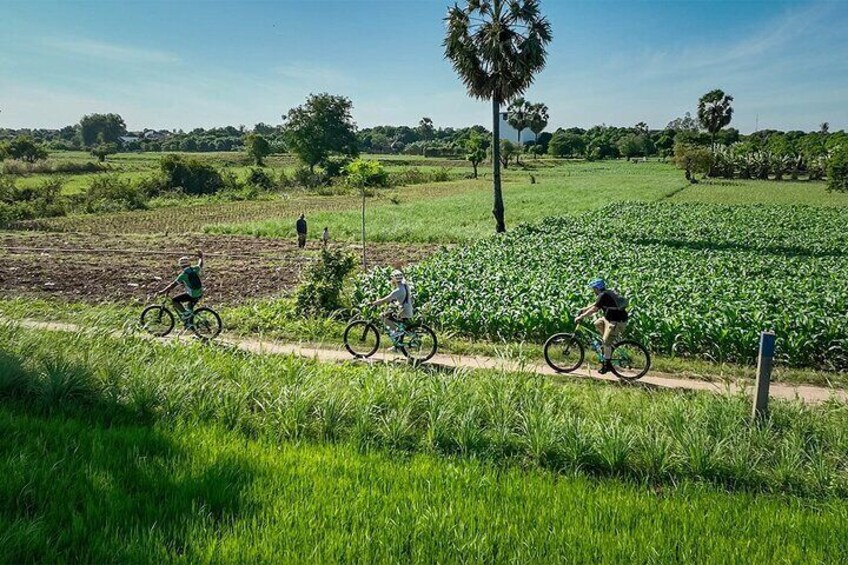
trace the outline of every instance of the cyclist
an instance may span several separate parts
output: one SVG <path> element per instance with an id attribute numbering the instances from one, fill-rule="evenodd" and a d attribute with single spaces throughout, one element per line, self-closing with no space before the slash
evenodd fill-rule
<path id="1" fill-rule="evenodd" d="M 613 291 L 608 289 L 604 280 L 600 278 L 595 278 L 587 285 L 595 291 L 596 301 L 580 311 L 575 319 L 575 324 L 579 324 L 582 319 L 602 310 L 603 315 L 595 320 L 594 325 L 602 337 L 603 353 L 604 361 L 599 373 L 603 374 L 611 370 L 611 350 L 614 339 L 625 331 L 629 316 L 619 296 Z"/>
<path id="2" fill-rule="evenodd" d="M 186 326 L 190 327 L 190 320 L 194 308 L 203 296 L 203 288 L 201 278 L 204 261 L 203 251 L 197 250 L 198 263 L 194 266 L 191 265 L 191 258 L 187 256 L 181 257 L 178 262 L 180 273 L 176 279 L 165 288 L 158 292 L 157 295 L 163 295 L 168 293 L 179 284 L 183 285 L 185 292 L 172 298 L 172 303 Z"/>
<path id="3" fill-rule="evenodd" d="M 388 303 L 392 303 L 392 307 L 388 309 L 381 315 L 381 319 L 390 331 L 390 336 L 394 342 L 404 334 L 398 329 L 400 323 L 407 324 L 409 320 L 413 317 L 413 306 L 411 293 L 408 285 L 405 280 L 403 273 L 399 270 L 395 270 L 391 272 L 390 281 L 395 288 L 386 296 L 375 301 L 370 304 L 373 307 Z"/>

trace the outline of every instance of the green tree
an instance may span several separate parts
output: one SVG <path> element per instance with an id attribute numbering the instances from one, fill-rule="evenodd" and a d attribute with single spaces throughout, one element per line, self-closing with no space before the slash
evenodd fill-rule
<path id="1" fill-rule="evenodd" d="M 46 149 L 32 138 L 25 135 L 19 135 L 9 142 L 5 144 L 3 148 L 0 148 L 0 155 L 1 157 L 4 153 L 6 157 L 32 163 L 36 161 L 43 160 L 48 157 L 48 153 Z"/>
<path id="2" fill-rule="evenodd" d="M 310 95 L 305 104 L 292 109 L 287 113 L 284 132 L 286 144 L 290 151 L 298 156 L 313 174 L 315 165 L 325 165 L 331 155 L 340 155 L 346 157 L 356 157 L 358 153 L 358 145 L 355 131 L 356 127 L 351 115 L 352 103 L 348 98 L 324 93 Z"/>
<path id="3" fill-rule="evenodd" d="M 500 172 L 500 133 L 499 129 L 500 109 L 503 104 L 521 94 L 532 84 L 535 74 L 544 68 L 547 54 L 546 49 L 552 38 L 550 22 L 541 14 L 539 0 L 466 0 L 463 7 L 456 5 L 449 9 L 447 17 L 447 33 L 444 41 L 445 57 L 449 60 L 472 97 L 492 102 L 493 132 L 492 130 L 494 214 L 497 233 L 506 231 Z"/>
<path id="4" fill-rule="evenodd" d="M 510 103 L 507 109 L 507 123 L 517 130 L 518 134 L 517 142 L 519 150 L 516 154 L 516 163 L 519 162 L 521 143 L 521 137 L 523 130 L 529 128 L 531 116 L 531 104 L 522 97 L 518 97 Z"/>
<path id="5" fill-rule="evenodd" d="M 646 143 L 645 136 L 631 133 L 624 136 L 619 140 L 618 145 L 619 153 L 628 159 L 645 155 Z"/>
<path id="6" fill-rule="evenodd" d="M 827 166 L 827 187 L 828 191 L 848 192 L 848 146 L 842 146 L 836 150 L 830 159 Z"/>
<path id="7" fill-rule="evenodd" d="M 466 141 L 465 146 L 466 152 L 466 159 L 472 163 L 474 179 L 478 178 L 478 166 L 486 157 L 485 141 L 481 135 L 475 132 L 472 132 Z"/>
<path id="8" fill-rule="evenodd" d="M 253 159 L 256 166 L 264 166 L 263 159 L 271 153 L 271 146 L 265 137 L 257 133 L 250 133 L 245 138 L 245 149 L 248 155 Z"/>
<path id="9" fill-rule="evenodd" d="M 666 127 L 667 130 L 672 130 L 676 132 L 683 131 L 698 131 L 698 122 L 692 117 L 690 112 L 686 112 L 684 116 L 675 119 L 668 123 Z"/>
<path id="10" fill-rule="evenodd" d="M 711 137 L 711 144 L 714 149 L 715 147 L 716 134 L 724 127 L 730 124 L 732 119 L 733 109 L 731 105 L 733 101 L 733 97 L 725 94 L 721 89 L 716 89 L 707 93 L 700 98 L 698 106 L 698 121 L 703 128 L 708 131 Z"/>
<path id="11" fill-rule="evenodd" d="M 432 119 L 428 117 L 423 117 L 420 121 L 417 130 L 418 133 L 422 142 L 422 155 L 426 158 L 427 142 L 433 138 L 435 130 Z"/>
<path id="12" fill-rule="evenodd" d="M 561 129 L 554 133 L 548 144 L 548 154 L 554 157 L 562 158 L 582 155 L 585 151 L 586 147 L 586 143 L 584 138 L 578 134 L 566 132 Z"/>
<path id="13" fill-rule="evenodd" d="M 705 174 L 711 170 L 714 158 L 712 153 L 705 147 L 683 143 L 676 143 L 674 147 L 674 161 L 677 166 L 685 171 L 685 178 L 691 182 L 697 182 L 694 177 L 694 173 Z"/>
<path id="14" fill-rule="evenodd" d="M 534 143 L 538 143 L 538 136 L 547 126 L 549 121 L 548 108 L 544 103 L 536 103 L 531 105 L 529 127 L 534 134 Z"/>
<path id="15" fill-rule="evenodd" d="M 118 153 L 118 145 L 114 143 L 100 143 L 100 144 L 92 148 L 90 152 L 92 156 L 96 157 L 101 163 L 105 162 L 107 156 L 113 154 Z"/>
<path id="16" fill-rule="evenodd" d="M 127 133 L 126 125 L 121 115 L 109 113 L 111 114 L 96 114 L 86 115 L 80 120 L 79 129 L 82 146 L 88 148 L 100 143 L 118 143 L 120 137 Z"/>

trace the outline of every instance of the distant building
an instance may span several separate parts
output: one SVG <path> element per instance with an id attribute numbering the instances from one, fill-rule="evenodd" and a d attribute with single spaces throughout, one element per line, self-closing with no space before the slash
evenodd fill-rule
<path id="1" fill-rule="evenodd" d="M 149 130 L 144 132 L 143 136 L 145 140 L 154 141 L 161 141 L 166 139 L 171 136 L 169 132 L 165 130 L 161 131 Z"/>
<path id="2" fill-rule="evenodd" d="M 119 140 L 122 145 L 127 145 L 141 141 L 140 140 L 140 138 L 136 136 L 122 136 L 118 138 L 120 139 Z"/>
<path id="3" fill-rule="evenodd" d="M 507 118 L 508 114 L 505 112 L 500 112 L 500 139 L 505 139 L 518 144 L 518 131 L 507 122 Z M 528 127 L 521 132 L 521 143 L 523 144 L 536 138 L 534 134 Z"/>
<path id="4" fill-rule="evenodd" d="M 507 120 L 508 115 L 507 112 L 500 112 L 500 139 L 505 139 L 515 143 L 519 142 L 518 141 L 518 131 L 509 124 Z"/>

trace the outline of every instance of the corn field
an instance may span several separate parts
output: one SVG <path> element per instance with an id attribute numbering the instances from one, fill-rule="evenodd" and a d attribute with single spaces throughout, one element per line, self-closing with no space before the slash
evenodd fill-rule
<path id="1" fill-rule="evenodd" d="M 627 333 L 665 355 L 696 356 L 717 361 L 751 363 L 755 357 L 760 330 L 777 331 L 779 361 L 788 365 L 848 370 L 848 338 L 845 331 L 848 296 L 845 292 L 847 235 L 841 228 L 848 220 L 848 212 L 836 208 L 649 204 L 614 204 L 575 218 L 553 218 L 459 249 L 441 251 L 406 272 L 414 285 L 418 311 L 441 329 L 493 340 L 539 340 L 570 327 L 575 310 L 593 301 L 586 281 L 600 275 L 631 300 L 631 319 Z M 354 301 L 373 296 L 386 290 L 386 273 L 378 270 L 361 279 L 354 294 Z"/>

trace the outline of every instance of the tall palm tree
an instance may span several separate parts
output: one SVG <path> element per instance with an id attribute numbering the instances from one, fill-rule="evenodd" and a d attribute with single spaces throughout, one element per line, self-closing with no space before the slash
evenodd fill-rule
<path id="1" fill-rule="evenodd" d="M 516 163 L 519 163 L 520 151 L 522 149 L 521 136 L 523 130 L 528 128 L 530 124 L 531 110 L 531 104 L 522 97 L 518 97 L 511 102 L 507 109 L 507 123 L 517 130 L 518 134 L 517 142 L 519 150 L 516 154 Z"/>
<path id="2" fill-rule="evenodd" d="M 426 158 L 427 143 L 433 136 L 435 131 L 432 119 L 428 117 L 423 117 L 420 121 L 417 130 L 423 142 L 422 155 Z"/>
<path id="3" fill-rule="evenodd" d="M 449 9 L 446 19 L 447 31 L 444 41 L 445 57 L 449 59 L 471 96 L 483 100 L 490 100 L 492 104 L 493 130 L 492 152 L 494 205 L 493 210 L 497 233 L 506 231 L 500 172 L 499 116 L 501 105 L 522 94 L 533 82 L 535 73 L 544 68 L 547 54 L 546 47 L 552 37 L 550 23 L 541 13 L 539 0 L 466 0 L 464 7 L 457 5 Z"/>
<path id="4" fill-rule="evenodd" d="M 538 139 L 538 135 L 547 127 L 549 119 L 548 108 L 544 103 L 534 103 L 531 107 L 529 127 L 534 134 L 534 144 Z"/>
<path id="5" fill-rule="evenodd" d="M 716 134 L 724 127 L 730 124 L 732 118 L 733 110 L 731 104 L 733 100 L 732 96 L 726 95 L 721 89 L 716 89 L 707 93 L 700 98 L 698 106 L 698 119 L 702 127 L 708 131 L 711 135 L 711 143 L 714 152 Z"/>

